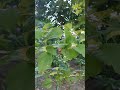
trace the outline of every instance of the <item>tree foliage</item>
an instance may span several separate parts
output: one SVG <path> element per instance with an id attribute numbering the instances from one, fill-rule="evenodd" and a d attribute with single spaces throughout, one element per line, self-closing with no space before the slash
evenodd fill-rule
<path id="1" fill-rule="evenodd" d="M 84 61 L 85 53 L 85 16 L 85 10 L 84 6 L 85 2 L 86 1 L 82 0 L 74 2 L 70 0 L 66 1 L 67 0 L 59 0 L 53 1 L 51 0 L 47 1 L 37 0 L 36 3 L 36 30 L 35 28 L 36 36 L 35 44 L 36 54 L 36 67 L 41 77 L 43 75 L 47 77 L 53 77 L 55 82 L 56 82 L 58 86 L 59 84 L 64 82 L 65 81 L 70 83 L 72 80 L 72 78 L 78 78 L 79 81 L 80 79 L 84 73 L 84 69 L 80 68 Z M 74 62 L 76 60 L 79 65 L 77 68 L 78 68 L 78 70 L 73 67 L 70 66 L 70 63 L 73 59 Z M 52 84 L 51 80 L 50 80 L 47 79 L 45 83 L 49 82 L 50 81 L 51 83 L 48 84 Z M 40 9 L 40 6 L 42 10 L 38 10 Z M 44 11 L 45 9 L 46 11 L 46 12 Z M 43 10 L 44 12 L 41 11 Z M 73 74 L 76 73 L 75 75 Z"/>

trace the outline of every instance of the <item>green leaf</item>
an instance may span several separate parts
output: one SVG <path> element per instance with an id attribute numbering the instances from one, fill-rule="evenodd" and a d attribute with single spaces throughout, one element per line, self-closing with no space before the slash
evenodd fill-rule
<path id="1" fill-rule="evenodd" d="M 76 39 L 75 38 L 69 30 L 65 29 L 65 42 L 70 45 L 72 45 L 70 44 L 76 41 Z"/>
<path id="2" fill-rule="evenodd" d="M 45 80 L 44 79 L 43 86 L 44 87 L 48 89 L 52 87 L 52 79 L 48 78 Z"/>
<path id="3" fill-rule="evenodd" d="M 35 31 L 35 39 L 39 39 L 42 38 L 43 34 L 43 31 L 38 29 L 36 30 Z"/>
<path id="4" fill-rule="evenodd" d="M 83 55 L 85 58 L 85 45 L 84 44 L 80 44 L 75 47 L 73 49 L 78 52 L 78 53 Z"/>
<path id="5" fill-rule="evenodd" d="M 62 55 L 63 54 L 65 59 L 69 60 L 73 60 L 72 59 L 77 57 L 78 54 L 75 50 L 71 49 L 63 49 L 62 51 Z"/>
<path id="6" fill-rule="evenodd" d="M 72 28 L 72 23 L 68 23 L 64 25 L 64 30 L 71 30 Z"/>
<path id="7" fill-rule="evenodd" d="M 28 64 L 27 62 L 23 62 L 23 63 L 16 64 L 16 66 L 10 70 L 9 71 L 7 75 L 6 81 L 7 89 L 5 90 L 34 90 L 34 77 L 33 79 L 34 75 L 34 65 Z"/>
<path id="8" fill-rule="evenodd" d="M 48 23 L 44 25 L 42 29 L 45 30 L 47 30 L 51 28 L 53 26 L 49 23 Z"/>
<path id="9" fill-rule="evenodd" d="M 46 48 L 47 52 L 51 54 L 52 55 L 57 55 L 57 50 L 52 46 L 47 46 Z"/>
<path id="10" fill-rule="evenodd" d="M 103 64 L 100 60 L 99 62 L 99 58 L 98 60 L 95 56 L 91 55 L 88 55 L 87 53 L 86 58 L 86 63 L 85 61 L 86 65 L 86 73 L 85 71 L 86 75 L 87 76 L 85 76 L 87 80 L 89 77 L 93 77 L 100 73 L 102 70 Z"/>
<path id="11" fill-rule="evenodd" d="M 114 69 L 116 72 L 117 73 L 119 73 L 120 75 L 120 68 L 119 70 L 120 66 L 119 63 L 120 65 L 120 45 L 118 44 L 105 44 L 101 46 L 101 51 L 99 52 L 100 53 L 95 56 L 98 58 L 106 64 L 108 65 L 112 65 Z"/>
<path id="12" fill-rule="evenodd" d="M 52 29 L 48 32 L 46 38 L 47 36 L 47 39 L 60 38 L 62 35 L 62 29 L 58 27 L 56 27 Z"/>
<path id="13" fill-rule="evenodd" d="M 46 52 L 42 52 L 44 53 L 41 53 L 37 59 L 39 72 L 41 74 L 43 74 L 45 70 L 49 69 L 51 66 L 53 60 L 52 55 Z"/>

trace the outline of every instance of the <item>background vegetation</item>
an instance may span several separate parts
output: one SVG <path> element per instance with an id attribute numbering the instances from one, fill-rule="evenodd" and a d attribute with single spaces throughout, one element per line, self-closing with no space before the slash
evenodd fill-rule
<path id="1" fill-rule="evenodd" d="M 119 66 L 120 60 L 120 28 L 120 11 L 120 2 L 117 0 L 100 0 L 102 1 L 88 0 L 90 1 L 86 1 L 86 41 L 86 89 L 91 90 L 119 90 L 120 85 L 119 80 L 120 82 L 120 69 L 119 71 L 120 65 Z"/>
<path id="2" fill-rule="evenodd" d="M 33 0 L 0 0 L 0 90 L 34 90 L 34 50 L 34 44 L 35 39 L 34 31 L 35 33 L 34 26 L 35 28 L 34 23 L 34 2 Z"/>

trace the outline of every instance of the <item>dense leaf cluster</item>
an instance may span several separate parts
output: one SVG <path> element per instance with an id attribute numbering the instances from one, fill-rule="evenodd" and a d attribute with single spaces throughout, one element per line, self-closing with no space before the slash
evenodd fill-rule
<path id="1" fill-rule="evenodd" d="M 40 72 L 39 73 L 38 77 L 43 77 L 43 76 L 47 79 L 44 81 L 46 88 L 50 88 L 53 86 L 50 84 L 56 83 L 58 87 L 59 85 L 65 83 L 63 82 L 70 83 L 74 82 L 73 78 L 77 78 L 74 80 L 78 80 L 76 82 L 82 77 L 84 76 L 84 67 L 85 47 L 85 10 L 84 12 L 85 8 L 84 6 L 85 2 L 84 0 L 76 0 L 76 2 L 71 1 L 71 0 L 66 1 L 64 0 L 48 1 L 37 0 L 36 3 L 36 18 L 35 37 L 35 45 L 36 65 L 36 71 Z M 45 11 L 43 13 L 42 10 Z M 43 9 L 41 10 L 38 9 Z"/>

